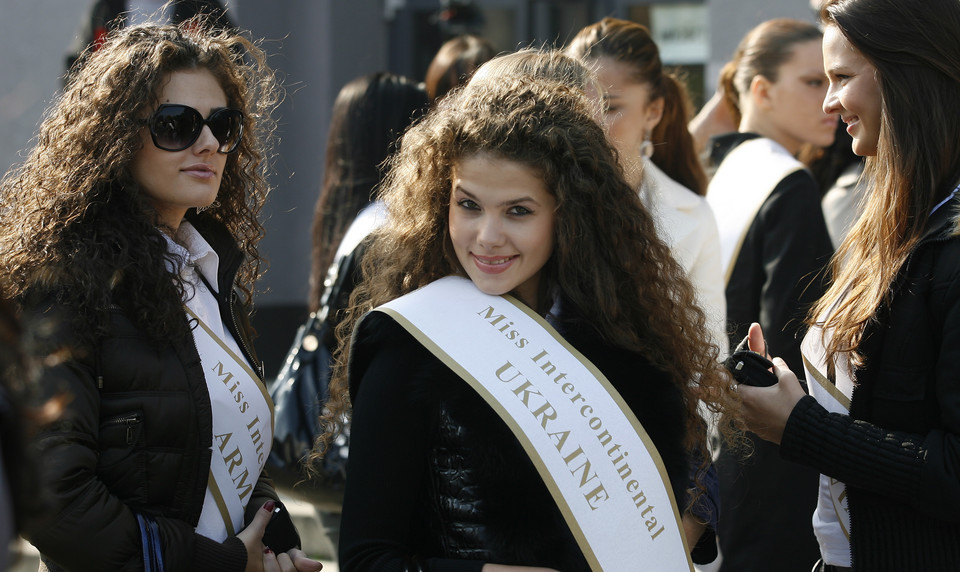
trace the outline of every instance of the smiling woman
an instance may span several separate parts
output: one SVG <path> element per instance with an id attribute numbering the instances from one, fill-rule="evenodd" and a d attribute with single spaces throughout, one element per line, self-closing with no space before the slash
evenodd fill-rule
<path id="1" fill-rule="evenodd" d="M 776 361 L 779 383 L 770 388 L 741 388 L 748 419 L 761 437 L 779 445 L 778 454 L 820 473 L 820 487 L 812 519 L 822 558 L 815 570 L 960 570 L 960 522 L 960 475 L 955 461 L 960 453 L 960 384 L 956 381 L 960 353 L 960 290 L 960 224 L 958 213 L 960 98 L 960 4 L 954 0 L 927 0 L 922 5 L 894 0 L 828 0 L 820 13 L 825 26 L 823 54 L 830 85 L 823 109 L 840 115 L 853 139 L 853 151 L 867 157 L 865 175 L 869 196 L 862 214 L 830 262 L 832 285 L 809 313 L 810 330 L 801 343 L 802 359 Z M 804 372 L 810 395 L 806 395 L 789 367 Z M 764 333 L 754 325 L 754 339 Z"/>
<path id="2" fill-rule="evenodd" d="M 627 569 L 622 551 L 604 552 L 596 518 L 589 524 L 582 515 L 603 504 L 607 492 L 638 497 L 605 504 L 625 511 L 630 527 L 616 532 L 664 542 L 632 545 L 628 554 L 673 559 L 664 569 L 680 569 L 689 564 L 676 503 L 687 495 L 690 450 L 706 451 L 698 409 L 699 397 L 715 412 L 732 410 L 735 397 L 718 367 L 693 290 L 657 233 L 654 221 L 626 180 L 596 116 L 597 105 L 580 88 L 520 73 L 475 77 L 465 89 L 448 96 L 405 134 L 379 195 L 388 210 L 386 224 L 374 233 L 363 258 L 363 276 L 338 331 L 340 341 L 322 437 L 311 459 L 318 460 L 337 432 L 344 412 L 352 406 L 350 464 L 343 504 L 340 557 L 344 569 L 386 571 Z M 649 498 L 658 498 L 658 518 L 637 521 Z M 542 377 L 562 394 L 548 399 L 533 387 Z M 612 434 L 635 440 L 626 464 L 626 441 L 612 443 Z M 645 428 L 656 454 L 638 444 Z M 601 415 L 606 400 L 624 404 Z M 512 381 L 504 400 L 496 397 Z"/>
<path id="3" fill-rule="evenodd" d="M 856 154 L 862 156 L 876 156 L 880 136 L 882 105 L 882 95 L 878 81 L 878 73 L 876 67 L 857 50 L 853 47 L 836 26 L 829 26 L 825 29 L 823 42 L 824 64 L 830 82 L 830 86 L 823 104 L 824 112 L 838 114 L 847 127 L 847 131 L 853 139 L 853 149 Z"/>
<path id="4" fill-rule="evenodd" d="M 454 167 L 452 197 L 450 202 L 449 223 L 451 243 L 462 268 L 481 291 L 495 295 L 513 293 L 529 306 L 536 308 L 540 289 L 540 272 L 553 252 L 556 200 L 533 169 L 524 164 L 487 154 L 478 154 L 462 158 Z"/>

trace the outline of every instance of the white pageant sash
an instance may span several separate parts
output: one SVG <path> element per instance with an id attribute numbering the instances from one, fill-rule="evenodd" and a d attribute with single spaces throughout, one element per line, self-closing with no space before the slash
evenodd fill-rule
<path id="1" fill-rule="evenodd" d="M 731 151 L 722 161 L 710 182 L 706 198 L 716 217 L 720 236 L 721 254 L 721 267 L 724 271 L 725 283 L 728 283 L 747 232 L 762 205 L 781 180 L 793 172 L 803 169 L 803 165 L 781 145 L 768 138 L 757 138 L 743 142 Z"/>
<path id="2" fill-rule="evenodd" d="M 242 530 L 244 523 L 244 512 L 270 451 L 273 428 L 273 404 L 265 387 L 245 360 L 234 352 L 189 308 L 185 308 L 189 316 L 200 324 L 193 333 L 206 378 L 211 403 L 213 436 L 210 472 L 203 507 L 195 532 L 220 542 Z"/>
<path id="3" fill-rule="evenodd" d="M 677 506 L 662 459 L 631 409 L 598 369 L 569 345 L 544 319 L 510 296 L 493 296 L 482 293 L 467 278 L 447 277 L 377 308 L 405 327 L 416 339 L 474 388 L 510 427 L 534 463 L 594 571 L 647 570 L 668 571 L 693 570 Z"/>
<path id="4" fill-rule="evenodd" d="M 846 359 L 839 359 L 835 371 L 836 384 L 826 377 L 827 370 L 825 345 L 829 342 L 829 332 L 822 338 L 824 332 L 819 325 L 813 325 L 801 342 L 801 353 L 810 395 L 830 413 L 849 414 L 851 400 L 854 383 L 850 375 L 849 365 Z M 814 530 L 826 562 L 838 566 L 850 566 L 849 556 L 850 518 L 845 483 L 821 473 L 818 503 L 813 519 Z"/>

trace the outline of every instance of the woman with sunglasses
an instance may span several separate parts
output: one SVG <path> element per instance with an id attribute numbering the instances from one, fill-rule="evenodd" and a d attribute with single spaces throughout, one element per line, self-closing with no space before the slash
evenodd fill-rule
<path id="1" fill-rule="evenodd" d="M 262 367 L 252 349 L 247 318 L 255 279 L 260 273 L 258 212 L 266 195 L 265 161 L 278 87 L 260 49 L 248 39 L 211 27 L 200 17 L 178 26 L 140 25 L 117 31 L 69 77 L 66 88 L 47 114 L 30 155 L 0 185 L 2 286 L 22 306 L 34 352 L 46 356 L 40 387 L 65 401 L 62 417 L 42 428 L 35 439 L 51 516 L 25 530 L 48 570 L 319 570 L 321 566 L 296 549 L 299 538 L 262 468 L 271 444 L 272 408 L 262 381 Z"/>

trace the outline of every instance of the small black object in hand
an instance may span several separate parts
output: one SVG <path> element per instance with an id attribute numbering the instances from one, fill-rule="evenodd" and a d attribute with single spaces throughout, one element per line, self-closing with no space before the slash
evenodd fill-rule
<path id="1" fill-rule="evenodd" d="M 771 361 L 762 355 L 749 349 L 748 338 L 744 339 L 723 363 L 733 376 L 737 383 L 753 386 L 768 387 L 778 383 L 778 377 L 770 370 L 774 367 Z"/>
<path id="2" fill-rule="evenodd" d="M 301 542 L 299 535 L 293 523 L 290 515 L 282 502 L 277 501 L 274 510 L 273 515 L 266 528 L 262 540 L 263 544 L 268 547 L 277 554 L 284 553 L 293 548 L 300 548 Z"/>

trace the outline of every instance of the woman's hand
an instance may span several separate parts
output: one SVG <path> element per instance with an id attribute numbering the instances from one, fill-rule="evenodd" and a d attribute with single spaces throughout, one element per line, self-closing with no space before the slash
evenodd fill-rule
<path id="1" fill-rule="evenodd" d="M 319 572 L 323 567 L 322 563 L 308 557 L 305 552 L 299 549 L 290 549 L 286 553 L 277 555 L 277 559 L 283 572 L 293 571 L 300 572 Z"/>
<path id="2" fill-rule="evenodd" d="M 805 394 L 796 376 L 781 358 L 777 357 L 772 360 L 774 364 L 774 372 L 777 376 L 778 383 L 769 387 L 756 387 L 740 384 L 738 390 L 743 402 L 744 419 L 749 429 L 763 439 L 778 444 L 780 443 L 786 422 L 795 405 Z M 767 355 L 761 327 L 755 323 L 750 326 L 748 335 L 750 349 L 759 353 Z"/>
<path id="3" fill-rule="evenodd" d="M 261 508 L 247 527 L 237 535 L 247 549 L 247 564 L 244 572 L 317 572 L 322 569 L 322 563 L 307 557 L 303 551 L 298 549 L 291 549 L 285 553 L 277 554 L 265 546 L 262 541 L 265 529 L 272 516 L 275 505 L 275 501 L 268 501 Z"/>
<path id="4" fill-rule="evenodd" d="M 267 525 L 271 518 L 275 505 L 275 501 L 268 501 L 262 506 L 248 526 L 241 531 L 237 536 L 243 543 L 247 551 L 247 564 L 244 572 L 264 572 L 266 569 L 265 565 L 269 560 L 270 564 L 276 564 L 276 556 L 263 545 L 262 538 Z M 280 570 L 277 566 L 274 570 Z"/>

